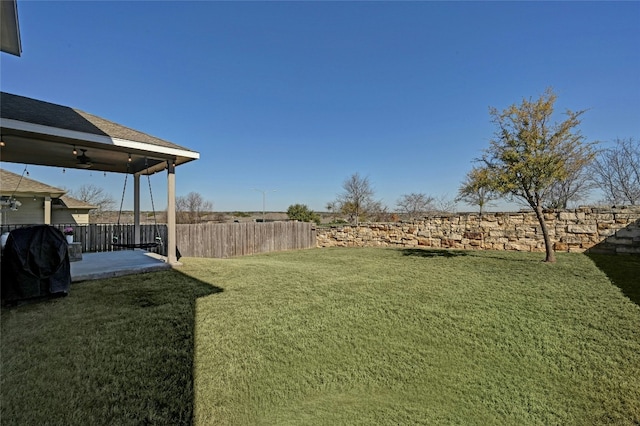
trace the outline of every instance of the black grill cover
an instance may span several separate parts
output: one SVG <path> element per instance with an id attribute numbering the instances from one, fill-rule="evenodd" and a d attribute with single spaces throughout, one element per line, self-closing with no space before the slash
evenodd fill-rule
<path id="1" fill-rule="evenodd" d="M 52 295 L 66 295 L 69 291 L 71 282 L 70 267 L 67 242 L 61 231 L 48 225 L 41 225 L 32 227 L 16 229 L 11 232 L 2 255 L 1 290 L 2 301 L 11 302 L 43 296 Z"/>

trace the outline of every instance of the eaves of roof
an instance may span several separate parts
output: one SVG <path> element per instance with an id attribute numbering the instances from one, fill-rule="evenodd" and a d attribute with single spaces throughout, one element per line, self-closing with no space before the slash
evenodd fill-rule
<path id="1" fill-rule="evenodd" d="M 27 177 L 16 174 L 0 168 L 0 191 L 1 195 L 6 196 L 17 195 L 15 196 L 28 195 L 35 195 L 35 194 L 51 196 L 53 198 L 58 198 L 67 192 L 66 190 L 48 185 L 31 179 Z"/>
<path id="2" fill-rule="evenodd" d="M 85 209 L 89 210 L 97 208 L 97 206 L 91 204 L 66 195 L 64 195 L 59 198 L 65 206 L 70 209 Z"/>
<path id="3" fill-rule="evenodd" d="M 18 17 L 17 2 L 16 0 L 2 0 L 0 3 L 0 50 L 20 57 L 22 50 Z"/>

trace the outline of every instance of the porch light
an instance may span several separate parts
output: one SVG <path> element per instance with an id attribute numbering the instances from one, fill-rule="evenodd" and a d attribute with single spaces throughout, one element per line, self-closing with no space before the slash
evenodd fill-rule
<path id="1" fill-rule="evenodd" d="M 129 163 L 132 162 L 131 154 L 128 154 L 128 161 Z"/>
<path id="2" fill-rule="evenodd" d="M 73 147 L 73 152 L 72 150 L 73 155 L 77 155 L 77 152 L 78 154 L 75 144 Z"/>

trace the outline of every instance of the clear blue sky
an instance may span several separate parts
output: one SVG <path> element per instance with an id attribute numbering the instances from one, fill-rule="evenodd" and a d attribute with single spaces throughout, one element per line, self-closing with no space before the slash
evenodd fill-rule
<path id="1" fill-rule="evenodd" d="M 417 192 L 454 198 L 461 180 L 488 143 L 494 129 L 489 121 L 488 106 L 501 109 L 530 97 L 538 97 L 549 85 L 556 90 L 558 111 L 588 109 L 580 129 L 589 140 L 610 141 L 615 138 L 640 137 L 640 2 L 270 2 L 18 1 L 23 57 L 1 54 L 1 90 L 81 109 L 198 151 L 202 159 L 177 168 L 177 195 L 198 191 L 220 211 L 262 209 L 262 195 L 254 189 L 273 191 L 267 194 L 267 210 L 284 211 L 290 204 L 301 203 L 319 211 L 341 191 L 342 182 L 354 172 L 369 177 L 378 197 L 393 211 L 400 195 Z M 72 189 L 83 183 L 95 183 L 120 199 L 124 177 L 80 170 L 62 170 L 29 166 L 30 178 Z M 166 208 L 166 179 L 164 173 L 151 179 L 157 208 Z M 25 166 L 2 162 L 2 167 L 20 173 Z M 131 209 L 131 195 L 124 206 Z M 458 210 L 474 210 L 461 204 Z"/>

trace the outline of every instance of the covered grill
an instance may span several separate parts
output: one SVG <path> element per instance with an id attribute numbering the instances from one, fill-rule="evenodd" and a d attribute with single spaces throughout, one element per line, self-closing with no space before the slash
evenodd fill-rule
<path id="1" fill-rule="evenodd" d="M 71 281 L 70 264 L 66 239 L 60 230 L 47 225 L 42 225 L 13 230 L 9 235 L 2 255 L 1 290 L 2 301 L 6 303 L 13 303 L 23 300 L 52 295 L 65 295 L 69 293 Z"/>

